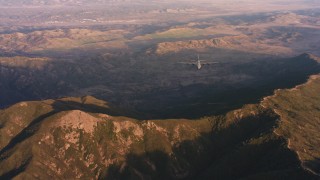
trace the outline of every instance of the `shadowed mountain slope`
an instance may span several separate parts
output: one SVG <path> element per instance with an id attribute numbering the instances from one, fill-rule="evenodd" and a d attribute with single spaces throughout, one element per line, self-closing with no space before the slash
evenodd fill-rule
<path id="1" fill-rule="evenodd" d="M 80 98 L 67 98 L 56 100 L 49 100 L 38 102 L 22 102 L 0 111 L 0 134 L 1 138 L 0 165 L 0 174 L 3 179 L 58 178 L 75 178 L 146 179 L 187 179 L 191 178 L 206 179 L 232 179 L 236 178 L 249 179 L 281 179 L 285 178 L 304 179 L 317 179 L 319 159 L 319 141 L 317 137 L 319 103 L 318 96 L 320 75 L 311 77 L 307 83 L 293 89 L 276 91 L 275 95 L 264 99 L 261 104 L 247 105 L 240 109 L 230 112 L 223 116 L 206 117 L 196 120 L 179 119 L 163 120 L 150 120 L 138 121 L 134 119 L 119 116 L 121 110 L 113 109 L 105 102 L 89 96 Z"/>

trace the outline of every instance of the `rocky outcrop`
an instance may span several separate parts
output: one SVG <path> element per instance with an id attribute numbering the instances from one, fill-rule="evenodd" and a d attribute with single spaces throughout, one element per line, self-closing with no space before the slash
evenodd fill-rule
<path id="1" fill-rule="evenodd" d="M 216 47 L 216 48 L 221 47 L 226 47 L 231 46 L 231 43 L 227 41 L 222 38 L 214 38 L 214 39 L 194 40 L 187 41 L 167 42 L 159 43 L 156 48 L 155 53 L 160 54 L 165 54 L 171 52 L 178 52 L 182 50 L 193 49 L 200 49 Z"/>

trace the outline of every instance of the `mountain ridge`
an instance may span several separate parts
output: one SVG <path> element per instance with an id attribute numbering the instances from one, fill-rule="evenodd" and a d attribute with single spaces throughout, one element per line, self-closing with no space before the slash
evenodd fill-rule
<path id="1" fill-rule="evenodd" d="M 282 132 L 288 132 L 287 125 L 282 122 L 287 121 L 283 116 L 284 110 L 278 107 L 274 110 L 275 102 L 282 102 L 282 97 L 278 94 L 285 94 L 289 92 L 289 96 L 294 96 L 298 92 L 304 92 L 304 97 L 308 99 L 314 99 L 319 89 L 320 75 L 313 75 L 308 82 L 292 90 L 276 90 L 275 95 L 264 99 L 260 105 L 246 105 L 241 109 L 229 112 L 225 116 L 205 117 L 198 120 L 177 119 L 167 120 L 148 120 L 140 121 L 130 118 L 112 115 L 116 110 L 110 111 L 108 103 L 89 96 L 80 98 L 67 98 L 56 100 L 48 100 L 41 102 L 22 102 L 0 111 L 1 130 L 0 173 L 2 177 L 19 179 L 21 178 L 52 177 L 69 178 L 73 177 L 84 178 L 93 178 L 131 179 L 160 178 L 179 179 L 190 178 L 209 179 L 214 176 L 220 179 L 227 179 L 233 177 L 245 178 L 272 177 L 287 177 L 289 171 L 292 176 L 316 179 L 316 175 L 300 169 L 300 167 L 313 171 L 319 162 L 309 163 L 311 159 L 301 159 L 301 153 L 299 147 L 307 147 L 299 142 L 295 142 L 290 135 Z M 277 164 L 266 166 L 263 159 L 268 157 Z M 313 104 L 313 106 L 306 106 L 311 110 L 320 104 Z M 253 159 L 247 156 L 249 152 L 258 159 Z M 264 156 L 268 148 L 272 153 Z M 12 123 L 19 127 L 18 129 L 13 128 Z M 311 157 L 318 158 L 317 152 Z M 296 105 L 291 101 L 290 106 Z M 296 119 L 290 118 L 291 123 Z M 30 112 L 29 116 L 24 113 Z M 241 162 L 237 160 L 244 158 Z M 253 161 L 256 165 L 252 166 Z"/>
<path id="2" fill-rule="evenodd" d="M 316 94 L 319 90 L 320 74 L 316 75 L 312 75 L 306 83 L 297 86 L 291 89 L 282 89 L 276 90 L 274 96 L 265 97 L 262 102 L 261 102 L 263 106 L 268 106 L 274 109 L 274 112 L 279 115 L 282 120 L 283 120 L 279 128 L 280 129 L 275 130 L 275 133 L 280 136 L 282 135 L 288 138 L 288 148 L 294 150 L 297 154 L 302 164 L 302 167 L 316 175 L 320 176 L 320 172 L 318 170 L 320 166 L 319 162 L 316 161 L 309 164 L 308 160 L 312 159 L 320 154 L 317 149 L 311 148 L 318 146 L 319 142 L 319 137 L 317 134 L 317 130 L 311 127 L 319 123 L 319 113 L 320 112 L 316 111 L 311 114 L 305 112 L 307 108 L 297 104 L 290 103 L 290 106 L 280 105 L 286 103 L 281 101 L 277 100 L 277 97 L 283 97 L 290 96 L 290 94 L 297 94 L 301 96 L 306 92 L 315 94 L 314 99 L 309 100 L 308 104 L 302 104 L 305 106 L 313 106 L 319 110 L 319 106 L 316 105 L 320 98 Z M 309 126 L 308 131 L 310 131 L 308 136 L 303 135 L 304 131 L 300 131 Z M 306 100 L 302 97 L 295 97 L 297 102 L 303 102 Z M 317 90 L 311 89 L 307 89 L 308 86 L 316 86 Z M 311 136 L 317 140 L 307 139 Z M 294 109 L 300 108 L 298 112 Z M 290 125 L 290 128 L 286 127 Z M 302 122 L 298 120 L 303 120 Z"/>

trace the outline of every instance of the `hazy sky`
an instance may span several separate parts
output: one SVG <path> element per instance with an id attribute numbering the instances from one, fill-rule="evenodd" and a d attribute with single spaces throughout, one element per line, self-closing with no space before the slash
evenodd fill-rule
<path id="1" fill-rule="evenodd" d="M 99 3 L 118 2 L 124 3 L 135 2 L 140 2 L 151 3 L 160 2 L 158 3 L 167 2 L 183 2 L 181 1 L 188 2 L 196 3 L 203 2 L 209 2 L 214 4 L 217 3 L 221 4 L 222 3 L 231 3 L 235 5 L 239 4 L 240 3 L 246 3 L 265 4 L 269 4 L 273 3 L 280 4 L 288 3 L 288 5 L 294 3 L 300 2 L 301 3 L 313 3 L 311 4 L 319 3 L 319 0 L 266 0 L 215 0 L 0 0 L 0 4 L 14 4 L 18 5 L 20 4 L 31 5 L 46 4 L 50 5 L 51 4 L 74 3 L 74 4 L 78 3 L 87 4 Z"/>

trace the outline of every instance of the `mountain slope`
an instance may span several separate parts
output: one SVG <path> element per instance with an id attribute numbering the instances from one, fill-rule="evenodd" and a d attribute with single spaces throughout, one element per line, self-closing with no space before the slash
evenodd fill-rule
<path id="1" fill-rule="evenodd" d="M 247 105 L 240 109 L 228 113 L 224 116 L 208 117 L 197 120 L 178 119 L 166 120 L 150 120 L 140 121 L 125 117 L 117 116 L 122 113 L 105 102 L 88 96 L 80 98 L 68 98 L 35 102 L 22 102 L 0 111 L 0 149 L 0 175 L 2 179 L 12 178 L 19 179 L 76 178 L 145 179 L 183 179 L 187 178 L 210 179 L 232 179 L 236 177 L 246 179 L 281 179 L 285 178 L 306 179 L 318 179 L 317 172 L 319 160 L 319 142 L 318 136 L 319 110 L 320 74 L 312 77 L 307 83 L 292 90 L 277 90 L 275 95 L 266 98 L 258 105 Z"/>
<path id="2" fill-rule="evenodd" d="M 280 90 L 276 91 L 275 95 L 264 99 L 263 104 L 265 106 L 273 108 L 277 114 L 282 118 L 278 128 L 275 132 L 278 136 L 283 136 L 288 139 L 288 147 L 296 152 L 302 162 L 303 167 L 315 174 L 320 175 L 320 164 L 319 160 L 320 152 L 320 137 L 319 133 L 320 115 L 320 98 L 319 94 L 320 90 L 320 75 L 315 75 L 310 77 L 310 80 L 305 84 L 289 90 Z"/>

